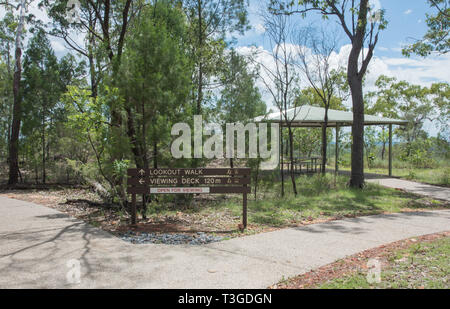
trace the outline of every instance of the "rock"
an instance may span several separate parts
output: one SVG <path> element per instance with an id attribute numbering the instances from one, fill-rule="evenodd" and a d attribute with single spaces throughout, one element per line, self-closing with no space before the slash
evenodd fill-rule
<path id="1" fill-rule="evenodd" d="M 221 237 L 208 235 L 206 233 L 200 232 L 193 236 L 189 235 L 181 234 L 163 234 L 145 233 L 127 232 L 121 235 L 121 239 L 128 242 L 135 244 L 146 244 L 151 243 L 156 244 L 179 245 L 183 245 L 187 244 L 192 245 L 201 245 L 221 241 L 225 238 Z"/>

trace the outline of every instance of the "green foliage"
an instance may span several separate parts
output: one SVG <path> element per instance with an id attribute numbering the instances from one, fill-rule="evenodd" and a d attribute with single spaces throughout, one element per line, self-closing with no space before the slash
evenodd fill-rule
<path id="1" fill-rule="evenodd" d="M 410 57 L 413 53 L 423 57 L 427 57 L 433 53 L 445 54 L 450 51 L 450 39 L 449 35 L 450 29 L 450 9 L 448 0 L 427 0 L 434 12 L 433 14 L 426 14 L 427 17 L 426 22 L 429 29 L 422 39 L 404 48 L 402 52 L 405 56 Z"/>
<path id="2" fill-rule="evenodd" d="M 218 120 L 222 123 L 233 123 L 240 122 L 245 123 L 258 116 L 266 114 L 266 104 L 262 101 L 259 89 L 255 86 L 257 73 L 249 70 L 249 65 L 245 58 L 237 54 L 233 49 L 226 58 L 226 61 L 229 65 L 223 68 L 221 75 L 221 82 L 224 86 L 223 88 L 215 110 Z"/>
<path id="3" fill-rule="evenodd" d="M 369 127 L 365 129 L 364 140 L 365 151 L 367 162 L 368 167 L 371 168 L 374 161 L 375 161 L 376 157 L 376 153 L 375 153 L 377 145 L 378 140 L 377 138 L 376 131 L 373 127 Z"/>
<path id="4" fill-rule="evenodd" d="M 117 102 L 118 95 L 118 90 L 105 87 L 98 97 L 92 97 L 90 90 L 82 89 L 76 86 L 69 86 L 62 99 L 68 114 L 66 128 L 71 131 L 71 138 L 74 143 L 78 144 L 82 144 L 88 153 L 89 160 L 76 160 L 80 166 L 86 165 L 86 170 L 90 173 L 80 173 L 85 177 L 85 181 L 107 181 L 112 187 L 112 178 L 114 174 L 114 161 L 110 161 L 110 151 L 111 147 L 121 147 L 121 150 L 126 153 L 130 149 L 127 142 L 117 145 L 112 145 L 110 137 L 110 125 L 108 121 L 108 110 L 109 102 L 113 101 Z M 93 174 L 90 171 L 94 161 L 97 167 L 97 172 Z"/>
<path id="5" fill-rule="evenodd" d="M 187 31 L 185 18 L 180 11 L 170 6 L 169 2 L 163 1 L 155 5 L 155 7 L 143 10 L 141 19 L 134 25 L 124 52 L 120 72 L 120 93 L 124 100 L 124 109 L 127 113 L 128 123 L 128 132 L 135 163 L 141 167 L 148 166 L 148 156 L 146 152 L 146 145 L 169 147 L 167 139 L 169 138 L 172 124 L 181 121 L 186 121 L 191 113 L 191 109 L 188 105 L 191 83 L 189 76 L 192 71 L 192 64 L 189 58 L 185 40 Z"/>
<path id="6" fill-rule="evenodd" d="M 368 112 L 374 114 L 378 114 L 385 117 L 401 119 L 405 119 L 409 122 L 408 125 L 397 130 L 396 134 L 405 139 L 408 144 L 419 138 L 424 136 L 423 126 L 426 120 L 435 120 L 441 123 L 441 131 L 445 133 L 448 129 L 447 122 L 449 118 L 450 92 L 448 83 L 441 83 L 433 84 L 430 88 L 411 84 L 405 81 L 398 81 L 394 78 L 384 76 L 380 76 L 376 82 L 377 91 L 371 92 L 367 95 Z"/>
<path id="7" fill-rule="evenodd" d="M 23 112 L 22 139 L 21 144 L 27 156 L 28 167 L 34 169 L 37 181 L 37 170 L 41 169 L 42 183 L 46 181 L 48 168 L 57 168 L 61 158 L 56 155 L 52 156 L 58 160 L 51 160 L 52 154 L 51 150 L 57 148 L 58 139 L 63 137 L 65 133 L 61 124 L 65 122 L 67 113 L 60 101 L 61 96 L 71 83 L 78 83 L 79 78 L 84 74 L 84 63 L 78 64 L 72 55 L 68 55 L 58 61 L 47 37 L 43 30 L 37 30 L 31 40 L 25 53 L 22 84 Z"/>
<path id="8" fill-rule="evenodd" d="M 402 160 L 410 162 L 414 167 L 419 168 L 432 168 L 436 165 L 431 152 L 432 143 L 430 139 L 418 139 L 411 143 L 404 146 L 403 151 L 400 157 Z"/>
<path id="9" fill-rule="evenodd" d="M 130 165 L 130 161 L 128 160 L 117 160 L 113 162 L 114 174 L 114 176 L 119 177 L 126 177 L 127 175 L 127 169 L 128 169 Z"/>
<path id="10" fill-rule="evenodd" d="M 237 33 L 242 34 L 249 29 L 247 7 L 249 3 L 245 0 L 213 0 L 207 1 L 187 0 L 183 2 L 184 10 L 188 20 L 189 28 L 187 39 L 190 44 L 190 55 L 194 63 L 195 69 L 192 75 L 194 88 L 192 95 L 192 101 L 194 108 L 194 113 L 198 114 L 202 114 L 204 105 L 208 106 L 211 102 L 214 96 L 212 89 L 216 84 L 215 78 L 224 64 L 224 53 L 227 46 L 227 36 Z"/>

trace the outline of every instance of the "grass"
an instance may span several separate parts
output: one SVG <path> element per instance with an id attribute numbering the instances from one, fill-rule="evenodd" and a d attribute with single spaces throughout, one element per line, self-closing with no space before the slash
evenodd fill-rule
<path id="1" fill-rule="evenodd" d="M 327 289 L 369 289 L 373 288 L 390 289 L 398 289 L 402 288 L 415 289 L 450 289 L 450 265 L 449 261 L 450 255 L 450 237 L 446 237 L 429 243 L 418 243 L 405 250 L 400 250 L 393 253 L 389 256 L 388 264 L 381 273 L 381 283 L 368 283 L 366 272 L 361 271 L 355 274 L 340 278 L 331 280 L 317 287 Z"/>
<path id="2" fill-rule="evenodd" d="M 406 179 L 430 184 L 450 187 L 450 167 L 442 167 L 444 168 L 425 169 L 411 168 L 397 169 L 399 168 L 393 169 L 393 176 L 400 177 Z M 376 174 L 383 173 L 383 169 L 370 169 L 366 172 Z"/>
<path id="3" fill-rule="evenodd" d="M 261 185 L 256 201 L 250 194 L 248 204 L 248 217 L 249 223 L 258 226 L 283 227 L 316 221 L 370 215 L 384 213 L 393 213 L 408 210 L 441 208 L 446 206 L 443 202 L 427 199 L 423 199 L 416 196 L 399 191 L 382 187 L 374 184 L 368 184 L 364 190 L 351 189 L 347 187 L 348 177 L 341 176 L 334 182 L 334 176 L 330 175 L 324 176 L 316 175 L 311 177 L 305 176 L 298 178 L 296 182 L 298 193 L 296 197 L 292 192 L 292 185 L 289 180 L 285 182 L 286 193 L 284 198 L 280 196 L 281 186 L 280 182 L 269 181 Z M 230 198 L 206 203 L 202 206 L 183 210 L 183 212 L 200 213 L 206 216 L 225 211 L 232 217 L 239 217 L 242 213 L 242 198 L 235 195 Z M 164 205 L 169 204 L 160 203 L 158 207 L 152 209 L 150 215 L 157 215 L 175 213 L 176 209 L 170 209 Z"/>
<path id="4" fill-rule="evenodd" d="M 424 183 L 441 186 L 450 187 L 450 167 L 446 166 L 439 168 L 427 168 L 429 169 L 421 168 L 393 168 L 393 176 Z M 385 175 L 388 175 L 388 168 L 369 168 L 365 167 L 365 173 Z M 350 171 L 350 167 L 340 167 L 340 170 L 346 171 Z"/>
<path id="5" fill-rule="evenodd" d="M 428 169 L 410 168 L 393 168 L 393 176 L 398 177 L 405 179 L 410 180 L 436 185 L 450 187 L 450 167 L 444 167 L 442 168 L 432 168 Z M 366 167 L 365 172 L 369 173 L 385 175 L 389 174 L 387 170 L 383 168 L 373 168 L 367 169 Z"/>

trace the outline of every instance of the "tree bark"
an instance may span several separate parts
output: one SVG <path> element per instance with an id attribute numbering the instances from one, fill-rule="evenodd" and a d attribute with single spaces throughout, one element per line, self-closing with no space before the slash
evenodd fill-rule
<path id="1" fill-rule="evenodd" d="M 369 45 L 369 49 L 367 55 L 363 61 L 359 70 L 359 59 L 364 47 L 364 41 L 366 37 L 366 30 L 369 6 L 368 0 L 361 0 L 358 15 L 358 24 L 356 27 L 356 32 L 352 37 L 352 48 L 349 56 L 347 76 L 348 82 L 351 90 L 353 107 L 352 144 L 352 169 L 351 174 L 350 187 L 355 188 L 364 188 L 364 103 L 362 82 L 369 63 L 373 56 L 373 52 L 378 40 L 378 34 L 375 35 L 375 39 Z M 372 32 L 370 36 L 372 39 Z"/>
<path id="2" fill-rule="evenodd" d="M 19 167 L 18 157 L 19 153 L 19 140 L 21 121 L 22 116 L 20 90 L 21 75 L 22 71 L 21 62 L 22 51 L 21 46 L 21 40 L 25 19 L 25 9 L 26 1 L 22 0 L 20 7 L 20 16 L 19 23 L 16 34 L 15 53 L 15 67 L 13 83 L 13 94 L 14 98 L 12 126 L 11 131 L 12 131 L 11 136 L 9 154 L 9 176 L 8 185 L 14 185 L 18 183 Z"/>
<path id="3" fill-rule="evenodd" d="M 289 131 L 289 146 L 290 164 L 290 172 L 293 189 L 294 195 L 297 196 L 298 194 L 296 186 L 295 176 L 294 169 L 294 159 L 293 140 L 293 134 L 291 126 L 288 127 Z"/>
<path id="4" fill-rule="evenodd" d="M 42 122 L 42 183 L 45 184 L 46 182 L 46 163 L 45 146 L 45 141 L 46 143 L 45 136 L 45 115 L 43 111 Z"/>
<path id="5" fill-rule="evenodd" d="M 158 167 L 158 147 L 156 139 L 155 138 L 154 145 L 154 151 L 153 156 L 154 158 L 153 157 L 154 168 L 157 169 Z M 147 166 L 146 168 L 148 168 Z"/>
<path id="6" fill-rule="evenodd" d="M 198 85 L 197 104 L 196 109 L 197 115 L 201 115 L 202 108 L 203 92 L 203 58 L 202 60 L 203 54 L 203 31 L 202 0 L 198 0 L 198 18 L 199 26 L 198 33 L 199 47 L 200 54 L 198 55 L 199 59 L 198 76 Z"/>
<path id="7" fill-rule="evenodd" d="M 362 84 L 362 80 L 357 77 L 349 77 L 349 84 L 352 92 L 353 108 L 353 118 L 352 135 L 353 139 L 352 143 L 351 162 L 352 169 L 351 174 L 350 186 L 354 188 L 364 188 L 364 108 Z"/>
<path id="8" fill-rule="evenodd" d="M 283 128 L 284 127 L 280 126 L 280 157 L 281 183 L 281 195 L 283 198 L 285 194 L 284 181 L 284 156 L 283 149 L 284 145 L 283 138 Z"/>

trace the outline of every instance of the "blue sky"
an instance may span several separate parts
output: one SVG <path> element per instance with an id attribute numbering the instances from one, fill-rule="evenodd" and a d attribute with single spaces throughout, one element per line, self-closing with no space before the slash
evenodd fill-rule
<path id="1" fill-rule="evenodd" d="M 414 56 L 407 58 L 402 55 L 401 51 L 402 47 L 422 37 L 427 32 L 426 13 L 433 12 L 426 0 L 373 0 L 372 4 L 385 10 L 387 19 L 389 23 L 387 29 L 381 32 L 380 36 L 366 79 L 365 91 L 374 90 L 374 83 L 381 74 L 395 77 L 399 80 L 405 80 L 413 84 L 428 86 L 434 82 L 450 82 L 450 55 L 433 55 L 425 59 Z M 264 33 L 263 23 L 258 13 L 264 1 L 250 0 L 249 17 L 252 29 L 243 36 L 237 36 L 237 49 L 244 50 L 246 54 L 245 47 L 252 46 L 267 50 L 270 48 Z M 340 27 L 336 23 L 336 18 L 332 17 L 327 21 L 323 21 L 319 14 L 314 13 L 305 20 L 298 15 L 293 17 L 300 25 L 308 26 L 313 22 L 317 27 L 324 23 L 329 27 L 335 27 L 341 35 L 341 49 L 337 55 L 338 59 L 346 61 L 349 50 L 349 40 Z M 436 135 L 439 129 L 433 124 L 427 121 L 425 128 L 432 135 Z M 266 103 L 270 106 L 270 96 L 263 94 Z M 347 102 L 347 106 L 351 107 L 351 102 Z M 260 87 L 264 93 L 265 86 Z"/>
<path id="2" fill-rule="evenodd" d="M 412 42 L 410 38 L 420 38 L 425 34 L 427 29 L 425 21 L 427 12 L 432 12 L 425 0 L 379 0 L 380 5 L 386 12 L 386 17 L 389 22 L 388 28 L 382 32 L 376 53 L 378 56 L 397 57 L 401 56 L 401 47 L 408 42 Z M 259 32 L 259 27 L 262 23 L 261 19 L 258 15 L 258 11 L 263 1 L 255 0 L 250 0 L 249 17 L 251 25 L 253 29 L 246 33 L 245 35 L 238 38 L 238 46 L 257 45 L 261 45 L 267 47 L 264 41 L 264 34 Z M 301 19 L 299 15 L 296 17 L 300 23 L 308 24 L 312 20 L 320 22 L 320 18 L 318 14 L 313 13 L 315 16 L 306 20 Z M 348 40 L 343 36 L 342 44 L 348 44 Z M 332 25 L 334 21 L 332 18 L 328 21 L 324 22 Z"/>
<path id="3" fill-rule="evenodd" d="M 433 12 L 426 0 L 372 0 L 374 4 L 379 6 L 385 10 L 389 25 L 381 34 L 374 55 L 374 59 L 369 69 L 368 86 L 375 81 L 378 76 L 382 74 L 388 75 L 417 84 L 428 86 L 433 82 L 450 82 L 450 55 L 438 56 L 431 56 L 426 59 L 418 57 L 405 58 L 401 52 L 402 47 L 423 37 L 427 30 L 426 19 L 426 13 Z M 252 29 L 243 36 L 238 36 L 237 47 L 254 45 L 268 49 L 268 43 L 264 36 L 263 22 L 259 16 L 258 12 L 265 1 L 250 0 L 249 17 Z M 295 21 L 306 26 L 312 23 L 317 26 L 324 24 L 335 29 L 341 34 L 340 39 L 342 47 L 351 43 L 337 23 L 336 17 L 331 16 L 329 21 L 323 21 L 318 13 L 312 13 L 306 20 L 297 15 L 293 17 Z M 345 59 L 345 54 L 340 56 Z"/>

